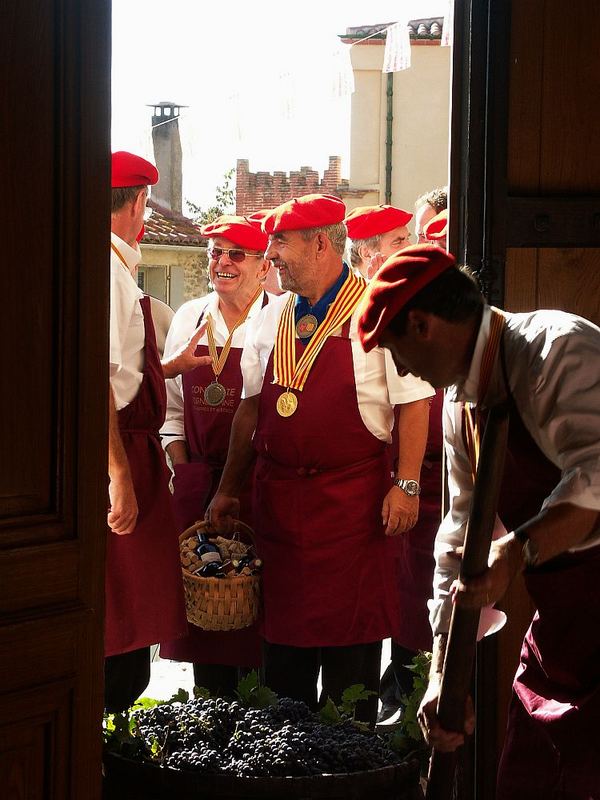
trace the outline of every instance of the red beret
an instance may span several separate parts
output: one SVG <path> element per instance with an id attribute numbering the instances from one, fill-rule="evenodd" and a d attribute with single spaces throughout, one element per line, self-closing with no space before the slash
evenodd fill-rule
<path id="1" fill-rule="evenodd" d="M 362 206 L 354 209 L 347 215 L 345 220 L 350 238 L 354 240 L 363 240 L 385 233 L 395 228 L 405 226 L 413 217 L 412 213 L 403 210 L 389 205 Z"/>
<path id="2" fill-rule="evenodd" d="M 261 220 L 253 220 L 248 217 L 231 215 L 222 215 L 212 222 L 202 226 L 200 230 L 202 235 L 211 238 L 222 236 L 240 247 L 264 252 L 268 244 L 267 235 L 261 230 Z"/>
<path id="3" fill-rule="evenodd" d="M 263 220 L 270 214 L 272 209 L 264 208 L 266 209 L 261 209 L 254 212 L 246 216 L 247 219 L 251 221 L 256 221 L 262 224 Z"/>
<path id="4" fill-rule="evenodd" d="M 429 283 L 455 264 L 455 258 L 434 244 L 418 244 L 403 249 L 390 256 L 379 269 L 368 286 L 365 296 L 363 310 L 358 322 L 358 330 L 363 349 L 368 352 L 378 345 L 379 339 L 389 323 L 400 311 L 408 301 Z"/>
<path id="5" fill-rule="evenodd" d="M 309 194 L 297 198 L 293 198 L 271 210 L 262 222 L 263 230 L 268 234 L 276 233 L 281 231 L 307 229 L 331 225 L 342 222 L 344 218 L 346 209 L 342 200 L 336 196 L 317 194 Z"/>
<path id="6" fill-rule="evenodd" d="M 150 162 L 134 154 L 124 151 L 119 151 L 112 154 L 111 184 L 112 188 L 131 187 L 149 185 L 153 185 L 157 183 L 159 179 L 159 174 L 157 168 Z"/>
<path id="7" fill-rule="evenodd" d="M 446 236 L 447 232 L 448 214 L 448 210 L 444 209 L 430 220 L 424 227 L 423 231 L 427 239 L 432 240 L 438 240 Z"/>

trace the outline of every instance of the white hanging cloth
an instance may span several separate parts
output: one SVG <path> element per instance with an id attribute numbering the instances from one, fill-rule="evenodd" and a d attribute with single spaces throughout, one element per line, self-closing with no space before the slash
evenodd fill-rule
<path id="1" fill-rule="evenodd" d="M 402 20 L 388 27 L 386 33 L 386 40 L 382 72 L 385 73 L 401 71 L 410 68 L 411 64 L 411 50 L 410 39 L 407 20 Z"/>
<path id="2" fill-rule="evenodd" d="M 454 16 L 454 0 L 448 0 L 447 6 L 447 10 L 444 16 L 441 40 L 441 46 L 452 46 L 453 42 Z"/>
<path id="3" fill-rule="evenodd" d="M 346 44 L 338 40 L 332 45 L 330 74 L 331 72 L 331 96 L 334 98 L 342 98 L 350 95 L 355 91 L 354 76 L 351 60 L 351 44 Z"/>

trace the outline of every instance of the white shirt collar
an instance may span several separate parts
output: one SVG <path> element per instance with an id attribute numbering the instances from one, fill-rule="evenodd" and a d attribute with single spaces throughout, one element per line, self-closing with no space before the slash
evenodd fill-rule
<path id="1" fill-rule="evenodd" d="M 452 402 L 458 401 L 476 403 L 478 398 L 478 391 L 482 357 L 489 337 L 491 318 L 491 306 L 485 305 L 483 310 L 482 317 L 470 366 L 467 376 L 462 385 L 458 384 L 449 387 L 447 391 L 447 397 Z"/>
<path id="2" fill-rule="evenodd" d="M 219 307 L 219 295 L 214 291 L 207 296 L 204 311 L 205 318 L 209 313 L 216 324 L 217 328 L 227 337 L 229 332 L 226 324 Z M 251 319 L 262 309 L 264 294 L 269 294 L 264 291 L 262 291 L 259 295 L 251 307 L 247 317 L 247 321 Z"/>
<path id="3" fill-rule="evenodd" d="M 128 244 L 113 232 L 111 232 L 111 241 L 117 248 L 125 261 L 130 272 L 133 277 L 142 258 L 142 254 L 138 245 L 135 249 Z"/>

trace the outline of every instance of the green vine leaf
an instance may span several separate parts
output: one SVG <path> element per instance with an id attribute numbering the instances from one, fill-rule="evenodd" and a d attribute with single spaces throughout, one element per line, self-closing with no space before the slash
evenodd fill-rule
<path id="1" fill-rule="evenodd" d="M 189 702 L 190 696 L 188 691 L 180 687 L 177 692 L 172 695 L 167 702 L 169 704 L 176 702 L 184 703 Z"/>
<path id="2" fill-rule="evenodd" d="M 254 669 L 246 676 L 239 681 L 236 693 L 242 704 L 255 708 L 263 708 L 276 705 L 278 700 L 277 695 L 269 688 L 261 685 L 258 674 Z"/>
<path id="3" fill-rule="evenodd" d="M 354 718 L 357 703 L 362 700 L 366 700 L 371 696 L 376 694 L 376 692 L 366 689 L 364 684 L 354 684 L 346 689 L 342 695 L 340 706 L 339 706 L 341 713 L 346 714 Z"/>
<path id="4" fill-rule="evenodd" d="M 343 720 L 338 708 L 332 699 L 328 697 L 326 704 L 319 712 L 319 718 L 324 724 L 331 725 L 335 725 L 340 724 Z"/>

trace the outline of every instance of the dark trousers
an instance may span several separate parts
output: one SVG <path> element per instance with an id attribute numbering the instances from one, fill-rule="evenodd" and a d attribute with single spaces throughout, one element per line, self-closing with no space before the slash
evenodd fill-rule
<path id="1" fill-rule="evenodd" d="M 417 653 L 396 643 L 392 639 L 391 646 L 391 661 L 381 678 L 380 697 L 384 706 L 391 707 L 397 707 L 401 705 L 401 696 L 412 694 L 414 673 L 407 667 Z"/>
<path id="2" fill-rule="evenodd" d="M 108 713 L 117 713 L 128 709 L 140 696 L 146 688 L 150 680 L 150 646 L 105 658 L 104 667 L 105 686 L 104 691 L 104 698 L 105 708 Z"/>
<path id="3" fill-rule="evenodd" d="M 356 718 L 374 726 L 377 715 L 381 653 L 381 641 L 370 643 L 336 647 L 325 647 L 305 648 L 274 644 L 265 642 L 264 658 L 265 670 L 265 684 L 281 697 L 285 696 L 306 702 L 312 710 L 316 710 L 324 705 L 329 697 L 337 704 L 346 688 L 355 684 L 364 684 L 365 688 L 376 693 L 367 700 L 359 702 L 356 707 Z M 322 696 L 317 698 L 317 682 L 320 668 L 322 672 Z"/>

